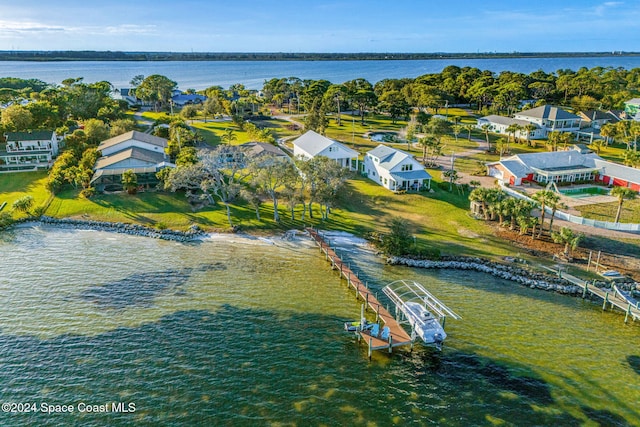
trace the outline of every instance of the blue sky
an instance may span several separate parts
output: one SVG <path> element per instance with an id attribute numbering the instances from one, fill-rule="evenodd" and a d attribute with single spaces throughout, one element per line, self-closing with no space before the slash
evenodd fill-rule
<path id="1" fill-rule="evenodd" d="M 13 0 L 0 3 L 0 50 L 108 50 L 141 51 L 250 52 L 455 52 L 640 51 L 640 0 L 608 1 L 563 1 L 537 0 L 524 2 L 497 0 L 475 1 L 389 0 L 259 1 L 255 0 L 209 1 L 181 0 L 104 0 L 99 2 L 92 0 Z"/>

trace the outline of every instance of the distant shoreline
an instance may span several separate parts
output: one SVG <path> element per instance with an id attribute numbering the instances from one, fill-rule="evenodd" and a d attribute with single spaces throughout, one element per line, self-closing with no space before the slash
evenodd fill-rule
<path id="1" fill-rule="evenodd" d="M 452 53 L 297 53 L 269 52 L 158 52 L 87 51 L 0 51 L 0 61 L 21 61 L 44 62 L 69 61 L 205 61 L 348 61 L 423 60 L 460 59 L 501 59 L 524 58 L 556 58 L 579 57 L 635 57 L 640 56 L 640 52 L 536 52 Z"/>

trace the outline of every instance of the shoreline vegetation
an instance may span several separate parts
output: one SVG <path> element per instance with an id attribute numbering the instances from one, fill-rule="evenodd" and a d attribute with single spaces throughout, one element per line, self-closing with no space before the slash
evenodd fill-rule
<path id="1" fill-rule="evenodd" d="M 622 51 L 606 52 L 475 52 L 459 53 L 447 52 L 415 53 L 389 52 L 385 53 L 367 52 L 341 53 L 287 52 L 137 52 L 115 51 L 0 51 L 0 61 L 34 61 L 38 62 L 59 61 L 229 61 L 340 61 L 405 60 L 473 59 L 537 58 L 596 57 L 627 56 L 640 56 L 640 52 L 626 52 Z"/>
<path id="2" fill-rule="evenodd" d="M 576 297 L 581 296 L 582 292 L 580 288 L 563 278 L 546 273 L 529 269 L 520 265 L 511 265 L 480 257 L 466 256 L 443 256 L 436 260 L 420 259 L 404 256 L 384 256 L 386 263 L 392 265 L 402 265 L 413 268 L 426 269 L 469 270 L 485 273 L 498 278 L 504 279 L 519 285 Z M 200 239 L 210 234 L 196 226 L 191 227 L 186 231 L 167 229 L 159 229 L 138 224 L 121 223 L 67 218 L 55 218 L 44 215 L 38 218 L 31 217 L 15 223 L 13 227 L 22 226 L 31 226 L 39 224 L 62 229 L 87 230 L 107 232 L 186 243 Z M 605 281 L 594 281 L 593 285 L 602 288 L 611 286 Z M 618 285 L 631 288 L 635 287 L 636 283 L 632 281 L 624 283 L 618 282 Z M 243 232 L 240 236 L 253 236 Z M 283 236 L 289 236 L 289 230 Z"/>

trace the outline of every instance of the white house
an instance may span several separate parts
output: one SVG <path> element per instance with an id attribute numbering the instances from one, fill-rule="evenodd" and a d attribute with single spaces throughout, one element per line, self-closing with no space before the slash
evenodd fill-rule
<path id="1" fill-rule="evenodd" d="M 483 130 L 483 126 L 488 124 L 491 132 L 502 134 L 507 134 L 507 128 L 514 124 L 521 126 L 521 130 L 518 130 L 515 134 L 515 138 L 528 139 L 544 138 L 544 129 L 537 125 L 535 130 L 529 131 L 524 128 L 526 126 L 531 124 L 531 122 L 504 116 L 492 115 L 478 118 L 476 127 Z M 529 133 L 528 138 L 527 133 Z"/>
<path id="2" fill-rule="evenodd" d="M 515 114 L 514 119 L 526 121 L 537 125 L 544 129 L 545 137 L 552 131 L 571 132 L 575 132 L 580 130 L 580 126 L 581 118 L 558 107 L 548 105 L 532 108 L 534 109 L 525 110 Z"/>
<path id="3" fill-rule="evenodd" d="M 364 158 L 364 171 L 369 179 L 392 191 L 406 190 L 418 190 L 425 187 L 430 188 L 431 176 L 427 173 L 422 165 L 411 155 L 401 150 L 395 149 L 381 144 L 373 150 L 367 152 Z"/>
<path id="4" fill-rule="evenodd" d="M 3 148 L 0 144 L 0 171 L 23 171 L 49 168 L 53 162 L 53 158 L 56 157 L 59 151 L 58 139 L 55 131 L 35 131 L 17 132 L 9 132 L 5 134 L 5 138 L 6 142 Z"/>
<path id="5" fill-rule="evenodd" d="M 523 127 L 532 124 L 536 126 L 536 129 L 529 132 L 524 129 L 515 133 L 515 137 L 523 139 L 539 139 L 546 138 L 550 132 L 554 131 L 580 133 L 581 117 L 554 106 L 545 105 L 516 113 L 513 118 L 509 117 L 495 115 L 491 115 L 480 118 L 477 122 L 477 128 L 481 129 L 483 125 L 489 124 L 491 132 L 507 134 L 506 128 L 513 124 L 517 124 Z"/>
<path id="6" fill-rule="evenodd" d="M 640 170 L 608 161 L 591 152 L 584 152 L 579 145 L 574 148 L 564 151 L 520 154 L 501 159 L 500 161 L 488 163 L 488 175 L 494 177 L 507 184 L 514 185 L 520 185 L 524 182 L 535 182 L 541 184 L 554 183 L 575 183 L 598 182 L 611 186 L 621 186 L 630 188 L 635 191 L 640 191 Z"/>
<path id="7" fill-rule="evenodd" d="M 167 167 L 174 167 L 165 151 L 168 145 L 166 139 L 135 131 L 131 131 L 124 134 L 111 138 L 100 143 L 98 149 L 102 155 L 96 162 L 94 169 L 94 174 L 90 183 L 100 191 L 109 190 L 117 190 L 121 188 L 122 173 L 130 169 L 136 174 L 139 185 L 155 185 L 158 181 L 156 174 L 160 169 Z"/>
<path id="8" fill-rule="evenodd" d="M 311 130 L 293 141 L 293 151 L 294 157 L 301 157 L 306 159 L 310 159 L 317 156 L 324 156 L 334 160 L 342 166 L 351 170 L 358 170 L 358 152 L 338 142 L 323 136 Z"/>

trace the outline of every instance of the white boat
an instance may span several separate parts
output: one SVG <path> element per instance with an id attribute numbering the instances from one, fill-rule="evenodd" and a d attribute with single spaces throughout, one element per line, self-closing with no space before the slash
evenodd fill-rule
<path id="1" fill-rule="evenodd" d="M 395 305 L 396 313 L 399 323 L 410 324 L 412 339 L 420 337 L 425 345 L 434 345 L 440 349 L 447 336 L 444 330 L 446 316 L 457 319 L 461 317 L 447 307 L 420 284 L 414 281 L 399 280 L 391 283 L 382 289 Z"/>
<path id="2" fill-rule="evenodd" d="M 441 346 L 447 336 L 441 324 L 426 307 L 417 302 L 413 302 L 409 301 L 404 303 L 405 308 L 404 312 L 410 324 L 417 335 L 422 339 L 425 344 L 434 344 L 437 346 Z"/>

